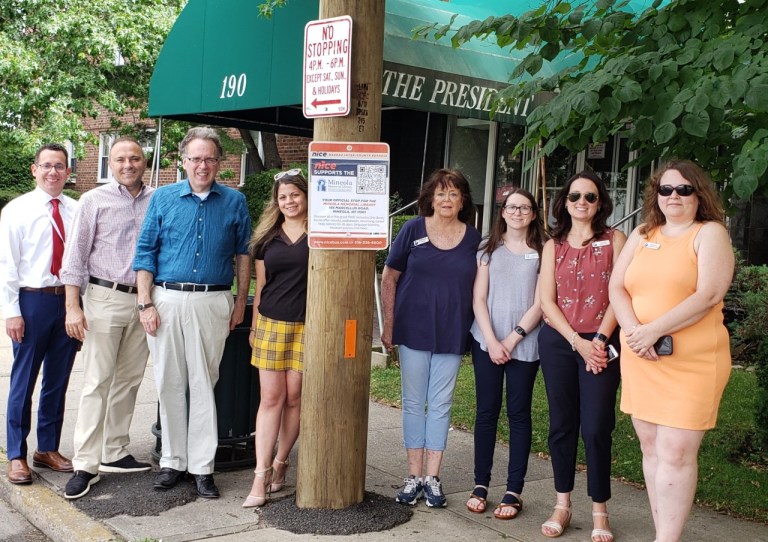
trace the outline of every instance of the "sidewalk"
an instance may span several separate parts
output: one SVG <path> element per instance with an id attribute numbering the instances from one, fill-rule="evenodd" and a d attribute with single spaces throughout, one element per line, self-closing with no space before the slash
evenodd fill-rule
<path id="1" fill-rule="evenodd" d="M 493 474 L 494 485 L 490 490 L 488 512 L 482 515 L 469 513 L 464 505 L 473 485 L 472 467 L 473 447 L 471 433 L 451 431 L 442 474 L 449 505 L 446 509 L 429 509 L 420 501 L 411 520 L 391 530 L 343 537 L 294 534 L 260 525 L 258 511 L 242 509 L 240 505 L 250 489 L 252 478 L 251 469 L 216 474 L 216 482 L 222 493 L 219 500 L 198 500 L 153 516 L 122 515 L 99 521 L 90 519 L 63 497 L 63 488 L 71 475 L 41 470 L 31 486 L 14 486 L 7 481 L 4 454 L 0 454 L 0 496 L 54 541 L 83 542 L 111 540 L 180 542 L 209 539 L 215 542 L 329 540 L 363 540 L 373 542 L 407 539 L 450 541 L 487 540 L 544 541 L 539 525 L 548 518 L 555 500 L 549 461 L 531 455 L 524 497 L 525 510 L 513 521 L 498 521 L 492 517 L 493 506 L 504 492 L 506 448 L 498 444 Z M 406 471 L 405 453 L 402 449 L 400 410 L 372 403 L 370 407 L 366 490 L 393 497 Z M 649 542 L 654 536 L 645 491 L 615 481 L 609 509 L 616 540 L 622 542 Z M 695 506 L 683 539 L 688 542 L 704 542 L 736 539 L 740 542 L 768 542 L 768 526 L 737 520 Z M 139 460 L 149 460 L 155 441 L 150 429 L 156 418 L 156 396 L 151 364 L 141 387 L 131 430 L 131 451 Z M 586 475 L 578 472 L 574 497 L 574 516 L 571 526 L 559 540 L 587 542 L 592 526 L 589 502 L 586 497 Z M 60 451 L 67 457 L 72 457 L 72 437 L 82 380 L 82 363 L 77 359 L 67 395 L 67 407 Z M 5 447 L 5 415 L 12 356 L 10 341 L 4 331 L 4 319 L 0 321 L 0 446 Z M 294 449 L 286 494 L 295 491 L 296 453 Z M 37 419 L 33 409 L 33 430 L 29 439 L 30 460 L 36 445 L 34 427 Z M 124 509 L 129 510 L 132 504 L 127 498 Z"/>

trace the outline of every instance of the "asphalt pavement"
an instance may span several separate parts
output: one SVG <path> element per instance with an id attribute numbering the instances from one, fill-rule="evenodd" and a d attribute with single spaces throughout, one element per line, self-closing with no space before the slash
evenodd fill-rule
<path id="1" fill-rule="evenodd" d="M 430 509 L 420 500 L 409 520 L 391 529 L 343 536 L 337 535 L 295 534 L 269 524 L 269 504 L 262 509 L 242 509 L 240 505 L 252 486 L 252 468 L 216 473 L 215 478 L 223 497 L 214 500 L 196 499 L 183 486 L 178 501 L 159 513 L 144 506 L 156 496 L 148 475 L 107 474 L 83 499 L 110 500 L 111 511 L 95 520 L 63 497 L 63 488 L 71 475 L 38 469 L 31 486 L 14 486 L 7 481 L 5 453 L 0 454 L 0 496 L 11 508 L 0 506 L 0 540 L 24 540 L 26 523 L 21 521 L 21 530 L 8 535 L 3 531 L 19 520 L 19 514 L 44 535 L 39 540 L 90 542 L 111 540 L 181 542 L 209 539 L 217 542 L 329 540 L 389 541 L 398 539 L 442 542 L 476 540 L 543 541 L 539 525 L 548 518 L 555 501 L 550 462 L 532 454 L 523 499 L 525 508 L 515 520 L 503 521 L 493 518 L 493 508 L 504 492 L 507 450 L 503 444 L 497 446 L 487 513 L 471 514 L 464 505 L 473 487 L 472 464 L 472 434 L 451 430 L 441 476 L 449 503 L 446 509 Z M 402 447 L 400 410 L 372 402 L 369 407 L 366 491 L 393 499 L 406 473 L 406 458 Z M 648 542 L 653 540 L 653 526 L 644 490 L 614 480 L 609 508 L 610 520 L 617 542 Z M 740 542 L 768 542 L 768 526 L 735 519 L 695 505 L 682 540 L 689 542 L 736 540 Z M 139 460 L 151 460 L 156 441 L 150 429 L 156 420 L 157 401 L 151 359 L 140 389 L 131 431 L 131 452 Z M 592 525 L 589 502 L 586 496 L 586 473 L 576 474 L 572 524 L 560 538 L 564 542 L 589 540 Z M 61 453 L 70 458 L 73 452 L 72 439 L 82 381 L 82 362 L 77 358 L 68 390 Z M 0 332 L 0 446 L 5 444 L 5 416 L 12 356 L 10 338 Z M 273 498 L 290 500 L 296 489 L 297 453 L 294 449 L 286 487 Z M 29 439 L 30 458 L 35 446 L 36 406 L 33 406 L 33 429 Z"/>

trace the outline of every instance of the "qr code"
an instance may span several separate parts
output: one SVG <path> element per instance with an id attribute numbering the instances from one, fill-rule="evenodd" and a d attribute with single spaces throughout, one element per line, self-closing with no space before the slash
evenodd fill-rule
<path id="1" fill-rule="evenodd" d="M 381 195 L 386 194 L 386 186 L 387 178 L 385 165 L 359 165 L 357 175 L 357 194 L 377 194 Z"/>

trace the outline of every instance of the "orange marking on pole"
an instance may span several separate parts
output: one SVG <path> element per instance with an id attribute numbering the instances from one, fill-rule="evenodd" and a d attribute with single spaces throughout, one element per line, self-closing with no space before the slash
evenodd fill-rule
<path id="1" fill-rule="evenodd" d="M 346 320 L 345 323 L 344 352 L 344 358 L 354 358 L 356 355 L 356 328 L 357 320 Z"/>

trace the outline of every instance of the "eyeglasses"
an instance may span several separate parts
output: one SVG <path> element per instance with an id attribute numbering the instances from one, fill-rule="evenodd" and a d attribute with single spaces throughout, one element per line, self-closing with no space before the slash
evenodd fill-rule
<path id="1" fill-rule="evenodd" d="M 219 162 L 219 158 L 209 158 L 191 157 L 187 157 L 187 160 L 191 162 L 196 166 L 200 165 L 201 163 L 205 163 L 205 165 L 211 167 L 215 165 Z"/>
<path id="2" fill-rule="evenodd" d="M 690 196 L 695 192 L 695 188 L 691 185 L 684 185 L 682 184 L 674 187 L 670 185 L 660 185 L 657 190 L 658 194 L 665 197 L 671 196 L 672 193 L 675 192 L 680 196 Z"/>
<path id="3" fill-rule="evenodd" d="M 54 169 L 58 172 L 64 172 L 68 167 L 63 164 L 59 163 L 55 164 L 43 163 L 45 164 L 38 164 L 37 167 L 43 172 L 48 172 L 52 169 Z"/>
<path id="4" fill-rule="evenodd" d="M 568 201 L 574 203 L 580 200 L 582 195 L 586 201 L 591 204 L 596 202 L 598 199 L 598 195 L 594 193 L 589 192 L 585 193 L 577 192 L 572 192 L 567 195 Z"/>
<path id="5" fill-rule="evenodd" d="M 511 215 L 519 211 L 521 215 L 527 215 L 531 213 L 532 209 L 532 205 L 523 205 L 519 206 L 515 205 L 508 205 L 503 207 L 503 209 L 507 214 Z"/>
<path id="6" fill-rule="evenodd" d="M 273 176 L 276 182 L 285 177 L 293 177 L 302 175 L 302 170 L 299 168 L 295 168 L 288 170 L 279 172 Z"/>

